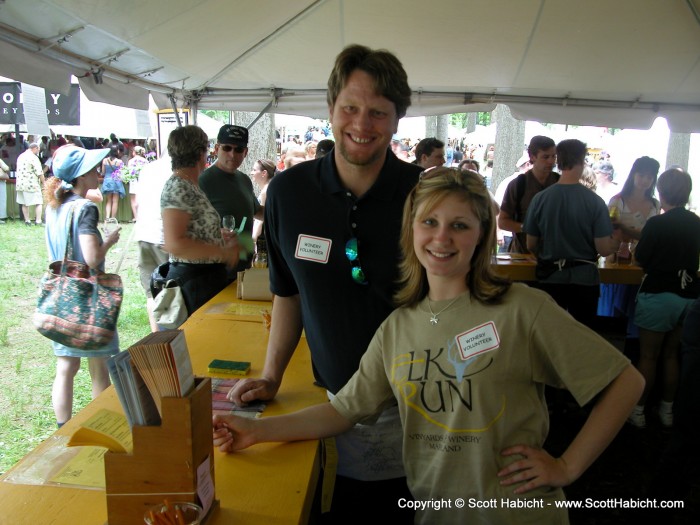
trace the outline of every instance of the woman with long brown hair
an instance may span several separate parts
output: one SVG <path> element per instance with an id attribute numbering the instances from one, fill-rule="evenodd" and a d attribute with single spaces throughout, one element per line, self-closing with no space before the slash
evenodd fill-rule
<path id="1" fill-rule="evenodd" d="M 265 205 L 266 198 L 266 194 L 269 183 L 274 176 L 276 171 L 274 163 L 270 160 L 266 159 L 261 159 L 256 161 L 250 174 L 253 181 L 260 189 L 258 196 L 258 200 L 262 207 Z M 252 237 L 255 242 L 262 233 L 263 221 L 255 218 Z"/>

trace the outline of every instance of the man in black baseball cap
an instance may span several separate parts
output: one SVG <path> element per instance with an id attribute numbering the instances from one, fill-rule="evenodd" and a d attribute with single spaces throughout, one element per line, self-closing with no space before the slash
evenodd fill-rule
<path id="1" fill-rule="evenodd" d="M 227 124 L 221 127 L 218 134 L 217 141 L 218 144 L 231 145 L 236 145 L 247 149 L 248 139 L 248 131 L 245 127 Z"/>
<path id="2" fill-rule="evenodd" d="M 235 218 L 236 228 L 239 234 L 251 236 L 254 218 L 263 219 L 263 208 L 255 197 L 251 178 L 239 170 L 248 153 L 248 129 L 239 125 L 226 124 L 221 127 L 217 136 L 217 142 L 215 146 L 215 154 L 217 159 L 214 164 L 202 172 L 199 178 L 199 185 L 221 217 L 232 214 Z M 238 267 L 229 271 L 229 280 L 233 281 L 236 277 L 236 273 L 250 267 L 251 260 L 241 257 Z"/>

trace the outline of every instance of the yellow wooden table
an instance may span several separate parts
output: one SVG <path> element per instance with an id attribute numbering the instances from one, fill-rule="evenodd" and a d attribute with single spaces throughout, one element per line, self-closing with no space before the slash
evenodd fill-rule
<path id="1" fill-rule="evenodd" d="M 318 441 L 307 441 L 284 444 L 271 443 L 258 445 L 241 452 L 227 455 L 215 450 L 216 496 L 220 503 L 210 516 L 207 525 L 223 525 L 298 524 L 307 522 L 320 470 L 320 455 Z M 268 334 L 260 321 L 261 315 L 245 316 L 222 313 L 206 313 L 211 308 L 223 308 L 226 303 L 236 303 L 234 285 L 227 288 L 199 310 L 183 325 L 194 370 L 196 375 L 207 375 L 207 364 L 214 358 L 251 361 L 251 378 L 261 373 L 264 362 Z M 103 525 L 107 519 L 105 491 L 0 482 L 0 524 Z M 303 338 L 291 361 L 276 399 L 268 404 L 263 416 L 293 411 L 306 406 L 327 401 L 325 391 L 313 385 L 309 351 Z M 55 433 L 59 435 L 70 435 L 80 423 L 102 408 L 121 410 L 114 388 L 110 387 Z M 271 309 L 270 303 L 238 302 L 253 314 L 263 308 Z"/>
<path id="2" fill-rule="evenodd" d="M 504 254 L 493 257 L 491 266 L 498 274 L 509 278 L 514 281 L 536 281 L 535 272 L 536 260 L 531 256 L 527 256 L 516 254 L 508 256 Z M 644 273 L 641 267 L 634 265 L 623 265 L 606 262 L 605 258 L 600 258 L 598 266 L 601 283 L 614 284 L 640 284 Z"/>

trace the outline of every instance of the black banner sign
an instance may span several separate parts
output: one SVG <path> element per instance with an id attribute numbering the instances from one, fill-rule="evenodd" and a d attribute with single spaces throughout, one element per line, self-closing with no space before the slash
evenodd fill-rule
<path id="1" fill-rule="evenodd" d="M 45 92 L 48 121 L 49 125 L 80 125 L 80 90 L 78 85 L 71 85 L 69 96 L 58 93 Z M 0 124 L 25 124 L 24 112 L 22 101 L 21 84 L 16 82 L 0 82 Z"/>

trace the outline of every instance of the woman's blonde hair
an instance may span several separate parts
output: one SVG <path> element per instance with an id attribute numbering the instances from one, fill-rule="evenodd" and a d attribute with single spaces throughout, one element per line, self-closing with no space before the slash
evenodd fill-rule
<path id="1" fill-rule="evenodd" d="M 456 195 L 471 204 L 474 213 L 480 222 L 481 232 L 481 239 L 474 252 L 471 262 L 471 269 L 466 278 L 466 282 L 472 296 L 482 303 L 489 304 L 498 303 L 510 286 L 510 281 L 496 275 L 491 268 L 491 259 L 496 243 L 496 218 L 491 197 L 486 187 L 482 176 L 472 171 L 463 171 L 453 168 L 438 167 L 422 173 L 421 179 L 410 193 L 404 205 L 400 246 L 403 255 L 399 268 L 400 274 L 399 281 L 400 287 L 395 296 L 395 300 L 398 306 L 413 306 L 425 297 L 428 291 L 428 284 L 426 270 L 420 263 L 413 247 L 413 224 L 415 220 L 422 220 L 441 202 L 450 195 Z M 421 216 L 416 215 L 420 208 Z"/>
<path id="2" fill-rule="evenodd" d="M 267 172 L 268 181 L 272 179 L 276 173 L 276 169 L 275 165 L 273 161 L 268 159 L 260 159 L 256 161 L 260 166 L 261 170 Z"/>

